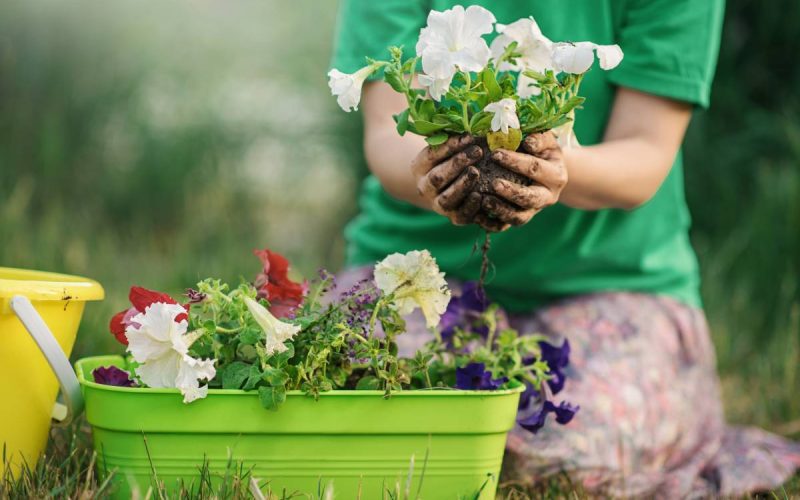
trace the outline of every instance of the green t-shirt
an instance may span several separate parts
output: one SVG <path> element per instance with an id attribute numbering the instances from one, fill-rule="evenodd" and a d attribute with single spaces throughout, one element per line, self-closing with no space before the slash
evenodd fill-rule
<path id="1" fill-rule="evenodd" d="M 349 73 L 365 65 L 365 56 L 386 59 L 389 45 L 403 45 L 407 54 L 412 54 L 420 28 L 424 26 L 429 9 L 444 10 L 458 4 L 479 4 L 492 11 L 500 23 L 508 24 L 522 17 L 533 16 L 546 36 L 555 41 L 590 41 L 601 44 L 619 43 L 626 56 L 618 68 L 607 73 L 596 67 L 587 74 L 580 91 L 587 99 L 583 109 L 577 112 L 575 130 L 581 145 L 600 143 L 610 113 L 616 84 L 706 107 L 719 46 L 724 0 L 503 0 L 488 1 L 408 0 L 344 0 L 341 8 L 333 67 Z M 490 258 L 494 266 L 486 287 L 488 295 L 511 311 L 523 312 L 560 297 L 602 291 L 623 290 L 670 295 L 692 305 L 700 306 L 698 265 L 688 237 L 690 218 L 684 196 L 682 158 L 679 152 L 670 173 L 653 199 L 633 211 L 616 210 L 585 211 L 558 204 L 542 211 L 527 224 L 492 236 Z M 446 218 L 390 197 L 374 177 L 366 178 L 360 199 L 361 213 L 347 227 L 348 265 L 370 264 L 390 253 L 428 248 L 448 275 L 463 279 L 478 278 L 481 253 L 473 249 L 476 242 L 482 242 L 482 231 L 476 226 L 454 227 Z"/>

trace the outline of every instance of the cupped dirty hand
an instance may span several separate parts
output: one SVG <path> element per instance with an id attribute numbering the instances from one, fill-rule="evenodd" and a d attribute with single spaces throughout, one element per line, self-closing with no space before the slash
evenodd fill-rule
<path id="1" fill-rule="evenodd" d="M 482 198 L 482 211 L 475 217 L 475 221 L 489 231 L 502 231 L 511 226 L 518 226 L 526 223 L 541 210 L 556 203 L 568 180 L 567 171 L 564 164 L 562 151 L 554 135 L 549 132 L 528 135 L 521 144 L 521 151 L 513 151 L 498 149 L 491 154 L 491 160 L 506 169 L 522 176 L 531 181 L 530 185 L 523 185 L 506 179 L 498 178 L 493 180 L 492 187 L 495 194 L 485 194 Z"/>
<path id="2" fill-rule="evenodd" d="M 480 172 L 476 165 L 483 157 L 483 149 L 477 145 L 474 136 L 464 135 L 450 137 L 446 142 L 438 146 L 429 146 L 422 149 L 412 163 L 411 168 L 419 193 L 434 211 L 449 218 L 453 224 L 462 225 L 471 223 L 481 207 L 482 196 L 474 190 L 480 176 Z"/>

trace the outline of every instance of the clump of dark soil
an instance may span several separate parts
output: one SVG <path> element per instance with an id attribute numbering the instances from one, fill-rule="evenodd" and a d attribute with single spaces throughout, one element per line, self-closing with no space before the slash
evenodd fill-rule
<path id="1" fill-rule="evenodd" d="M 477 184 L 476 191 L 485 194 L 496 194 L 492 186 L 495 179 L 504 179 L 524 186 L 528 186 L 532 184 L 531 180 L 521 175 L 511 171 L 500 165 L 492 161 L 490 151 L 485 138 L 481 138 L 476 142 L 483 150 L 483 158 L 478 162 L 477 166 L 480 172 L 480 177 Z"/>

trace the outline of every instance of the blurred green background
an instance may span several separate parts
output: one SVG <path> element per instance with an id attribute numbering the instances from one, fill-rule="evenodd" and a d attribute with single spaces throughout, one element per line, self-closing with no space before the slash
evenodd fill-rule
<path id="1" fill-rule="evenodd" d="M 336 1 L 161 2 L 157 6 L 130 1 L 78 2 L 14 1 L 0 3 L 0 265 L 62 271 L 94 277 L 106 287 L 107 301 L 89 306 L 73 357 L 121 350 L 105 330 L 110 314 L 126 306 L 127 289 L 132 283 L 176 293 L 207 275 L 232 281 L 252 276 L 259 266 L 250 250 L 267 246 L 287 254 L 301 273 L 311 277 L 320 265 L 338 270 L 343 256 L 342 224 L 355 213 L 355 191 L 365 169 L 360 153 L 360 118 L 340 112 L 327 90 L 325 75 L 336 14 Z M 786 63 L 800 52 L 800 3 L 729 0 L 723 44 L 711 111 L 696 115 L 686 142 L 687 190 L 695 220 L 693 238 L 703 266 L 705 299 L 716 342 L 729 416 L 736 422 L 756 423 L 787 433 L 800 432 L 800 222 L 800 65 Z"/>

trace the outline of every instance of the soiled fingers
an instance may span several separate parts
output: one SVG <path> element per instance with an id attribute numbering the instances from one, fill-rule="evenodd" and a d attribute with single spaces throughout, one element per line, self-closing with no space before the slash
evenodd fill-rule
<path id="1" fill-rule="evenodd" d="M 487 194 L 483 196 L 482 205 L 483 212 L 492 214 L 495 218 L 500 220 L 502 223 L 517 226 L 522 225 L 528 222 L 538 210 L 534 209 L 528 210 L 523 210 L 494 195 Z"/>
<path id="2" fill-rule="evenodd" d="M 491 217 L 483 211 L 481 211 L 474 216 L 473 221 L 484 229 L 491 232 L 500 232 L 504 231 L 510 227 L 510 225 L 497 218 Z"/>
<path id="3" fill-rule="evenodd" d="M 509 170 L 519 174 L 531 180 L 547 187 L 559 190 L 567 183 L 567 177 L 566 170 L 560 161 L 553 161 L 545 159 L 529 154 L 510 151 L 501 149 L 493 152 L 492 157 L 493 161 Z"/>
<path id="4" fill-rule="evenodd" d="M 482 156 L 482 151 L 480 147 L 476 146 L 470 146 L 465 150 L 458 153 L 433 168 L 418 180 L 417 188 L 421 195 L 427 197 L 432 197 L 441 191 L 457 178 L 465 168 L 477 162 Z"/>
<path id="5" fill-rule="evenodd" d="M 469 193 L 455 213 L 450 215 L 451 221 L 457 225 L 465 225 L 473 223 L 477 214 L 481 210 L 482 198 L 481 194 L 473 191 Z"/>
<path id="6" fill-rule="evenodd" d="M 526 152 L 532 155 L 548 160 L 554 161 L 562 159 L 562 151 L 555 136 L 551 131 L 541 133 L 531 134 L 526 137 L 522 144 L 522 149 Z"/>
<path id="7" fill-rule="evenodd" d="M 551 190 L 541 185 L 536 184 L 529 186 L 524 186 L 505 179 L 495 179 L 492 185 L 496 194 L 500 197 L 523 210 L 539 210 L 556 203 L 557 198 Z"/>
<path id="8" fill-rule="evenodd" d="M 468 166 L 458 178 L 448 187 L 438 195 L 434 201 L 434 207 L 439 209 L 436 211 L 447 212 L 452 211 L 458 208 L 469 194 L 471 193 L 480 176 L 478 169 L 474 166 Z"/>
<path id="9" fill-rule="evenodd" d="M 421 150 L 411 164 L 412 172 L 415 176 L 421 176 L 427 174 L 431 169 L 467 147 L 475 142 L 475 137 L 464 133 L 463 135 L 450 137 L 446 142 L 438 146 L 429 146 Z"/>

